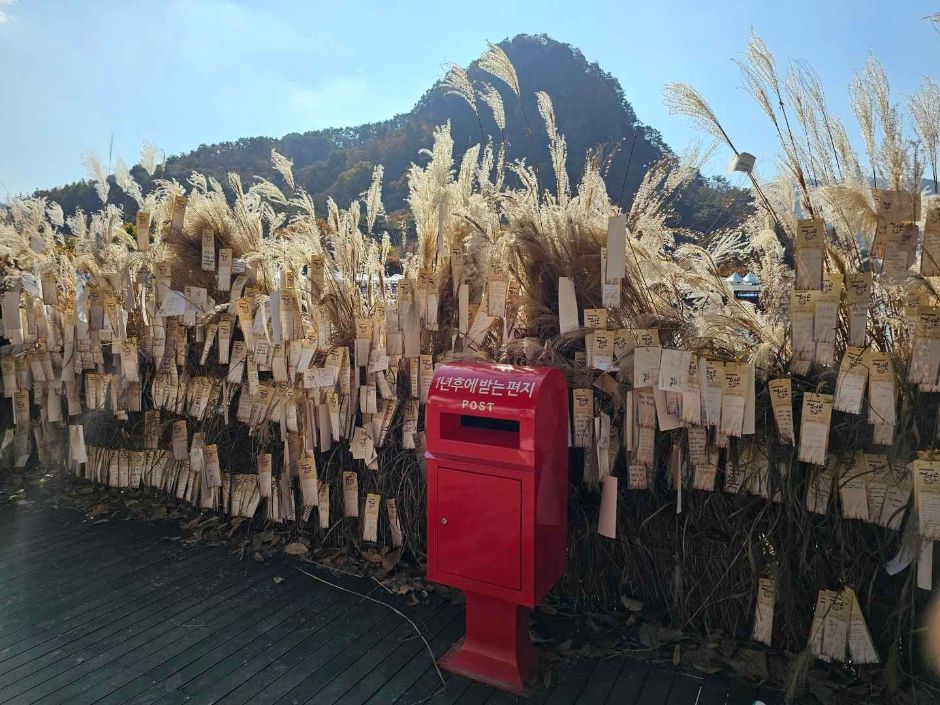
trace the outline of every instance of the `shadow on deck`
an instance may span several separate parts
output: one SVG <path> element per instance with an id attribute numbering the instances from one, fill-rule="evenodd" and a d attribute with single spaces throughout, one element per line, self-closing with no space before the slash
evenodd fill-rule
<path id="1" fill-rule="evenodd" d="M 433 703 L 437 705 L 499 704 L 519 701 L 505 693 L 447 674 L 444 689 L 423 643 L 406 621 L 386 608 L 301 575 L 286 556 L 260 563 L 240 559 L 221 547 L 187 546 L 167 538 L 180 535 L 174 523 L 125 522 L 94 525 L 76 512 L 15 510 L 11 507 L 0 512 L 0 704 L 138 705 L 175 703 L 364 705 Z M 598 660 L 573 660 L 554 673 L 553 686 L 541 689 L 524 702 L 564 705 L 569 703 L 627 705 L 750 705 L 757 697 L 770 705 L 780 694 L 759 692 L 752 686 L 711 677 L 705 680 L 623 659 Z M 463 633 L 463 609 L 440 599 L 415 607 L 382 592 L 373 596 L 391 603 L 417 623 L 438 657 Z M 376 588 L 372 582 L 303 567 L 360 594 Z"/>

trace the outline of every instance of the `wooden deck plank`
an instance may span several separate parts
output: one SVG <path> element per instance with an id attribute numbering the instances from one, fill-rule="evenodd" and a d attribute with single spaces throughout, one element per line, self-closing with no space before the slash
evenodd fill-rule
<path id="1" fill-rule="evenodd" d="M 300 631 L 308 637 L 314 632 L 309 628 L 320 618 L 341 602 L 341 594 L 337 591 L 323 591 L 317 592 L 311 590 L 308 602 L 290 619 L 285 619 L 259 638 L 244 641 L 237 650 L 213 664 L 179 688 L 192 696 L 194 700 L 204 700 L 214 695 L 220 697 L 235 686 L 230 683 L 225 686 L 225 677 L 235 673 L 243 679 L 250 676 L 249 665 L 259 658 L 270 662 L 272 653 L 279 648 L 283 650 L 282 642 L 296 643 L 292 638 Z M 224 684 L 218 689 L 217 684 Z"/>
<path id="2" fill-rule="evenodd" d="M 260 637 L 284 620 L 293 617 L 319 595 L 302 592 L 295 585 L 290 594 L 280 594 L 277 600 L 267 606 L 255 595 L 250 600 L 252 606 L 237 620 L 226 619 L 215 632 L 195 643 L 191 644 L 145 674 L 154 684 L 152 688 L 136 696 L 137 701 L 152 701 L 153 695 L 167 689 L 181 690 L 185 684 L 228 656 L 242 645 L 242 639 L 249 640 Z"/>
<path id="3" fill-rule="evenodd" d="M 91 689 L 101 698 L 112 692 L 94 688 L 100 683 L 108 681 L 108 677 L 120 672 L 132 677 L 140 673 L 139 667 L 128 666 L 126 662 L 144 654 L 158 653 L 156 669 L 164 669 L 164 675 L 159 678 L 147 677 L 148 687 L 160 682 L 164 691 L 172 689 L 176 682 L 171 676 L 192 659 L 184 654 L 195 647 L 203 653 L 215 643 L 226 643 L 219 631 L 236 624 L 250 629 L 255 619 L 260 619 L 267 615 L 269 610 L 277 607 L 277 600 L 268 600 L 274 605 L 258 610 L 259 601 L 271 597 L 258 587 L 270 582 L 272 572 L 261 572 L 246 580 L 238 579 L 225 591 L 210 602 L 203 600 L 172 620 L 169 626 L 158 625 L 136 635 L 131 639 L 91 659 L 83 673 L 72 674 L 89 680 Z M 292 594 L 282 596 L 286 601 L 301 597 L 295 589 Z"/>
<path id="4" fill-rule="evenodd" d="M 95 625 L 93 629 L 79 633 L 76 638 L 68 640 L 58 639 L 52 644 L 40 644 L 0 664 L 0 688 L 6 688 L 19 680 L 71 656 L 82 658 L 89 648 L 93 647 L 110 634 L 128 628 L 137 629 L 139 616 L 136 612 L 119 614 L 118 618 L 106 624 Z M 188 581 L 184 580 L 159 598 L 146 605 L 151 619 L 163 620 L 168 610 L 179 604 L 187 597 Z"/>
<path id="5" fill-rule="evenodd" d="M 308 610 L 303 619 L 296 625 L 290 625 L 287 629 L 287 633 L 279 637 L 272 637 L 272 643 L 251 658 L 241 661 L 236 667 L 223 674 L 222 666 L 211 670 L 199 677 L 203 685 L 197 690 L 195 684 L 190 684 L 185 691 L 191 694 L 191 704 L 195 705 L 212 703 L 224 697 L 246 683 L 259 673 L 273 664 L 295 649 L 303 642 L 315 637 L 320 639 L 322 630 L 353 605 L 353 601 L 339 591 L 333 591 L 317 601 L 318 610 Z M 78 698 L 75 705 L 85 702 Z"/>
<path id="6" fill-rule="evenodd" d="M 370 697 L 392 676 L 419 652 L 425 649 L 423 640 L 416 635 L 412 626 L 402 620 L 399 626 L 382 642 L 375 644 L 363 658 L 341 679 L 336 679 L 315 695 L 316 705 L 331 705 L 336 702 L 342 705 L 359 705 Z M 425 620 L 414 619 L 426 639 L 431 640 L 456 620 L 462 621 L 462 612 L 441 600 L 434 608 L 434 612 Z M 346 675 L 355 676 L 347 679 Z"/>
<path id="7" fill-rule="evenodd" d="M 114 522 L 109 519 L 104 520 L 91 518 L 79 510 L 61 508 L 57 509 L 22 511 L 13 513 L 8 522 L 0 527 L 0 559 L 8 557 L 15 553 L 27 550 L 34 551 L 46 545 L 53 545 L 59 540 L 76 533 L 125 522 Z M 145 522 L 134 521 L 135 525 L 146 526 Z"/>
<path id="8" fill-rule="evenodd" d="M 271 613 L 259 622 L 240 626 L 246 628 L 238 635 L 244 639 L 229 638 L 231 634 L 223 633 L 216 634 L 213 639 L 219 646 L 198 657 L 167 679 L 175 684 L 187 682 L 227 658 L 228 652 L 240 650 L 244 642 L 251 644 L 260 642 L 263 646 L 267 631 L 286 623 L 295 623 L 294 618 L 318 598 L 323 597 L 321 593 L 300 591 L 292 600 L 282 595 L 274 605 Z M 88 691 L 100 694 L 110 693 L 114 686 L 100 686 L 114 678 L 115 673 L 114 662 L 120 659 L 126 661 L 133 661 L 136 649 L 129 649 L 126 644 L 120 644 L 115 659 L 107 663 L 113 664 L 70 684 L 57 693 L 54 698 L 49 699 L 50 704 L 58 702 L 73 704 L 80 695 Z M 133 678 L 133 670 L 127 677 Z"/>
<path id="9" fill-rule="evenodd" d="M 354 663 L 364 658 L 378 640 L 388 639 L 397 632 L 402 625 L 399 617 L 386 608 L 382 608 L 386 616 L 377 625 L 352 642 L 300 683 L 287 693 L 283 694 L 277 703 L 305 703 L 315 699 L 318 692 L 336 679 L 341 681 L 340 685 L 344 684 L 347 671 L 352 668 Z M 430 616 L 435 608 L 441 606 L 439 602 L 433 605 L 425 605 L 421 611 L 421 617 Z"/>
<path id="10" fill-rule="evenodd" d="M 77 594 L 70 599 L 66 596 L 60 600 L 51 601 L 40 604 L 15 616 L 5 623 L 7 628 L 0 641 L 4 648 L 43 631 L 66 631 L 73 622 L 86 625 L 87 631 L 105 624 L 104 620 L 88 624 L 87 615 L 101 614 L 103 610 L 106 618 L 128 607 L 129 599 L 150 592 L 150 599 L 160 595 L 163 589 L 168 589 L 181 572 L 192 577 L 192 565 L 181 565 L 177 561 L 165 563 L 143 564 L 135 571 L 98 587 L 97 591 L 85 595 Z M 220 567 L 225 565 L 225 558 L 217 553 L 205 559 L 205 562 Z M 150 590 L 145 581 L 152 570 L 152 574 Z"/>
<path id="11" fill-rule="evenodd" d="M 67 569 L 59 569 L 60 578 L 46 589 L 35 586 L 25 588 L 14 605 L 6 607 L 0 614 L 0 634 L 4 634 L 15 627 L 34 624 L 44 618 L 57 617 L 63 605 L 74 607 L 101 596 L 102 586 L 122 586 L 159 570 L 164 566 L 182 561 L 186 556 L 178 551 L 168 551 L 149 546 L 138 546 L 128 550 L 124 556 L 109 568 L 88 569 L 95 563 L 93 558 L 78 562 Z"/>
<path id="12" fill-rule="evenodd" d="M 174 521 L 158 520 L 153 522 L 129 521 L 108 521 L 97 523 L 74 511 L 57 510 L 44 513 L 46 518 L 35 520 L 26 520 L 21 524 L 0 532 L 0 561 L 12 560 L 26 554 L 43 555 L 60 547 L 91 536 L 108 536 L 115 544 L 147 538 L 178 536 L 180 532 Z M 30 526 L 27 521 L 37 522 Z"/>
<path id="13" fill-rule="evenodd" d="M 20 609 L 26 599 L 34 607 L 39 601 L 40 596 L 43 602 L 55 599 L 67 594 L 74 599 L 76 595 L 84 595 L 110 577 L 121 574 L 123 568 L 149 564 L 162 560 L 172 560 L 182 555 L 179 551 L 167 550 L 167 547 L 147 544 L 139 545 L 130 544 L 114 557 L 118 559 L 110 568 L 98 562 L 94 556 L 90 556 L 80 561 L 55 562 L 41 566 L 46 575 L 39 573 L 32 580 L 41 586 L 33 585 L 18 589 L 19 602 L 8 599 L 4 615 L 8 617 L 11 612 Z M 81 570 L 85 567 L 95 565 L 95 571 Z M 92 571 L 97 580 L 86 574 Z M 42 586 L 43 579 L 48 582 Z M 9 593 L 4 594 L 9 598 Z"/>
<path id="14" fill-rule="evenodd" d="M 487 702 L 489 698 L 495 690 L 491 687 L 478 682 L 471 681 L 468 687 L 462 693 L 456 701 L 457 705 L 482 705 Z"/>
<path id="15" fill-rule="evenodd" d="M 88 526 L 80 523 L 70 524 L 44 532 L 36 532 L 40 535 L 17 536 L 16 540 L 7 542 L 8 537 L 4 536 L 3 541 L 0 545 L 0 562 L 6 566 L 10 566 L 26 557 L 43 557 L 56 552 L 63 548 L 76 545 L 80 542 L 86 540 L 90 534 Z"/>
<path id="16" fill-rule="evenodd" d="M 443 673 L 445 682 L 441 689 L 428 701 L 429 705 L 451 705 L 457 701 L 470 686 L 472 682 L 468 679 L 444 672 Z M 432 665 L 425 673 L 422 678 L 428 677 L 431 673 L 437 674 Z"/>
<path id="17" fill-rule="evenodd" d="M 387 615 L 387 610 L 368 601 L 356 601 L 351 609 L 345 612 L 327 627 L 318 639 L 311 640 L 294 650 L 218 701 L 220 704 L 249 703 L 253 705 L 268 705 L 275 702 L 321 668 L 361 635 L 375 628 Z"/>
<path id="18" fill-rule="evenodd" d="M 755 699 L 765 703 L 765 705 L 781 705 L 784 701 L 784 695 L 783 691 L 777 689 L 765 687 L 758 687 L 754 697 Z"/>
<path id="19" fill-rule="evenodd" d="M 486 701 L 484 705 L 542 705 L 551 693 L 552 687 L 543 687 L 538 689 L 526 696 L 518 696 L 495 688 Z"/>
<path id="20" fill-rule="evenodd" d="M 147 642 L 142 646 L 126 653 L 114 662 L 115 673 L 95 684 L 94 693 L 86 692 L 75 698 L 75 702 L 95 702 L 113 705 L 131 700 L 139 697 L 143 699 L 155 699 L 155 692 L 151 690 L 154 686 L 163 685 L 166 691 L 174 686 L 168 679 L 157 678 L 159 669 L 166 669 L 169 661 L 178 656 L 191 646 L 200 642 L 205 636 L 205 632 L 212 624 L 204 624 L 200 631 L 190 630 L 181 634 L 179 629 Z M 235 608 L 246 599 L 250 599 L 255 593 L 250 593 L 247 598 L 240 599 Z M 241 616 L 241 609 L 231 616 L 236 619 Z"/>
<path id="21" fill-rule="evenodd" d="M 11 675 L 21 677 L 8 687 L 0 686 L 0 704 L 19 694 L 34 691 L 43 693 L 50 692 L 51 681 L 64 674 L 63 678 L 71 679 L 99 666 L 95 646 L 101 647 L 110 643 L 133 639 L 145 641 L 174 627 L 177 622 L 184 624 L 190 617 L 206 613 L 207 604 L 213 609 L 222 612 L 230 612 L 230 607 L 223 603 L 227 590 L 215 591 L 218 585 L 207 583 L 200 588 L 195 601 L 185 587 L 168 594 L 165 602 L 161 600 L 154 601 L 150 606 L 149 614 L 143 619 L 136 615 L 128 615 L 102 629 L 90 633 L 72 642 L 59 651 L 31 662 L 25 669 L 33 672 L 24 678 L 23 673 L 11 672 L 0 677 L 0 685 Z M 229 590 L 239 593 L 249 590 L 254 581 L 235 580 Z M 268 573 L 261 573 L 256 579 L 269 578 Z M 18 701 L 32 702 L 27 695 Z"/>
<path id="22" fill-rule="evenodd" d="M 696 705 L 699 699 L 699 695 L 702 688 L 702 680 L 685 674 L 680 673 L 675 675 L 668 697 L 668 701 L 669 705 Z"/>
<path id="23" fill-rule="evenodd" d="M 545 700 L 546 705 L 570 705 L 575 702 L 586 686 L 589 679 L 595 668 L 595 662 L 584 659 L 576 662 L 554 674 L 553 680 L 555 684 Z"/>
<path id="24" fill-rule="evenodd" d="M 752 705 L 755 699 L 756 691 L 756 686 L 740 681 L 731 681 L 729 684 L 726 702 L 727 705 Z"/>
<path id="25" fill-rule="evenodd" d="M 621 659 L 603 659 L 598 662 L 585 687 L 575 702 L 579 705 L 599 705 L 606 702 L 623 668 L 624 664 Z"/>
<path id="26" fill-rule="evenodd" d="M 77 568 L 82 573 L 81 569 L 90 564 L 95 565 L 98 576 L 105 577 L 105 560 L 99 561 L 100 551 L 99 545 L 95 545 L 84 556 L 71 553 L 65 556 L 39 557 L 31 558 L 33 566 L 29 573 L 22 573 L 17 580 L 12 580 L 0 590 L 0 599 L 7 597 L 12 593 L 20 592 L 22 597 L 23 583 L 27 585 L 26 589 L 41 587 L 48 590 L 53 587 L 53 581 L 69 586 L 73 594 L 81 586 L 84 575 L 76 575 L 73 571 Z M 167 544 L 131 543 L 123 545 L 113 553 L 104 552 L 104 556 L 111 564 L 115 558 L 122 559 L 127 562 L 137 558 L 138 563 L 149 559 L 148 552 L 155 557 L 165 556 L 171 559 L 181 555 L 179 550 L 169 550 Z M 5 565 L 0 560 L 0 567 Z"/>
<path id="27" fill-rule="evenodd" d="M 441 683 L 442 673 L 435 667 L 435 663 L 461 636 L 465 630 L 465 620 L 461 609 L 437 635 L 426 635 L 431 648 L 430 654 L 422 642 L 420 649 L 390 677 L 382 687 L 374 690 L 373 695 L 361 702 L 389 702 L 393 701 L 399 705 L 421 702 L 434 697 L 437 693 L 445 689 L 447 682 Z M 401 694 L 394 698 L 396 689 Z M 382 690 L 386 690 L 386 694 L 381 696 Z"/>
<path id="28" fill-rule="evenodd" d="M 673 673 L 629 660 L 575 660 L 559 667 L 552 684 L 524 699 L 447 673 L 443 689 L 427 650 L 410 625 L 384 607 L 296 574 L 293 561 L 281 555 L 262 564 L 239 559 L 226 549 L 187 546 L 166 537 L 179 535 L 173 522 L 114 521 L 96 526 L 76 511 L 21 509 L 0 514 L 0 702 L 4 705 L 255 705 L 415 705 L 420 702 L 450 705 L 750 705 L 755 697 L 776 705 L 782 694 L 743 683 Z M 416 621 L 438 657 L 463 633 L 463 610 L 438 599 L 412 609 L 403 600 L 373 591 Z M 358 594 L 376 590 L 368 580 L 332 575 L 329 580 Z M 284 586 L 273 583 L 275 574 L 288 578 Z"/>
<path id="29" fill-rule="evenodd" d="M 116 600 L 102 608 L 98 617 L 86 617 L 86 621 L 73 625 L 66 626 L 66 622 L 57 622 L 50 628 L 40 628 L 32 632 L 25 632 L 28 636 L 0 650 L 0 673 L 4 673 L 13 666 L 14 661 L 25 662 L 35 659 L 47 652 L 61 648 L 66 644 L 87 634 L 93 630 L 110 625 L 116 620 L 131 614 L 141 613 L 170 590 L 187 588 L 192 582 L 192 575 L 189 568 L 177 566 L 175 570 L 166 574 L 155 576 L 148 589 L 121 595 L 121 601 Z M 224 557 L 216 556 L 212 559 L 214 564 L 222 564 Z"/>
<path id="30" fill-rule="evenodd" d="M 628 660 L 624 664 L 605 702 L 615 705 L 634 705 L 638 700 L 650 671 L 649 665 L 641 662 Z"/>
<path id="31" fill-rule="evenodd" d="M 135 579 L 111 589 L 108 593 L 99 596 L 98 600 L 87 601 L 66 609 L 67 602 L 59 605 L 54 613 L 41 619 L 34 613 L 34 621 L 7 635 L 0 638 L 0 662 L 55 635 L 66 635 L 101 625 L 121 611 L 128 609 L 135 603 L 151 599 L 178 580 L 192 580 L 193 561 L 205 562 L 215 566 L 223 566 L 229 558 L 218 551 L 197 558 L 194 553 L 186 556 L 180 560 L 169 561 L 154 568 L 137 573 Z"/>
<path id="32" fill-rule="evenodd" d="M 54 532 L 67 530 L 87 522 L 87 517 L 81 512 L 73 510 L 53 509 L 48 510 L 22 509 L 14 509 L 9 511 L 5 509 L 2 515 L 3 522 L 0 526 L 0 557 L 5 556 L 10 549 L 20 549 L 28 545 L 34 545 L 37 537 Z"/>
<path id="33" fill-rule="evenodd" d="M 637 705 L 665 705 L 669 700 L 669 695 L 672 684 L 676 674 L 656 669 L 651 669 L 647 677 L 639 697 L 636 701 Z"/>
<path id="34" fill-rule="evenodd" d="M 23 586 L 39 585 L 45 588 L 54 587 L 54 582 L 58 577 L 60 584 L 64 571 L 73 566 L 94 560 L 96 566 L 104 569 L 120 560 L 123 555 L 134 548 L 133 542 L 116 542 L 103 535 L 89 535 L 80 537 L 79 541 L 53 549 L 46 554 L 40 555 L 27 554 L 15 560 L 3 560 L 5 579 L 0 584 L 0 599 L 5 606 L 12 604 L 8 598 L 22 596 Z"/>
<path id="35" fill-rule="evenodd" d="M 724 705 L 727 698 L 728 688 L 727 682 L 723 679 L 714 677 L 710 677 L 703 681 L 698 701 L 698 705 Z"/>
<path id="36" fill-rule="evenodd" d="M 117 556 L 106 565 L 96 566 L 94 570 L 81 570 L 86 564 L 94 564 L 94 558 L 89 558 L 86 563 L 78 563 L 63 570 L 59 568 L 59 577 L 44 586 L 28 585 L 22 587 L 18 595 L 0 602 L 0 612 L 2 612 L 5 625 L 22 623 L 21 615 L 25 612 L 29 613 L 26 619 L 30 622 L 34 619 L 37 606 L 47 605 L 66 597 L 70 602 L 96 594 L 100 585 L 104 582 L 121 579 L 172 558 L 172 553 L 148 546 L 132 547 L 122 555 Z"/>

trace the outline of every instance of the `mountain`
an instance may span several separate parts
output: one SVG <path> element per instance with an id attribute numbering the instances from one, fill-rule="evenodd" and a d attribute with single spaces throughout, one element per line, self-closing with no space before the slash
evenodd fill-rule
<path id="1" fill-rule="evenodd" d="M 447 93 L 441 80 L 426 92 L 411 111 L 382 122 L 290 134 L 280 138 L 248 137 L 232 142 L 198 146 L 194 151 L 168 158 L 161 174 L 184 182 L 193 170 L 213 176 L 225 185 L 227 172 L 238 172 L 246 182 L 259 175 L 280 183 L 269 162 L 272 147 L 293 161 L 295 178 L 321 207 L 329 196 L 344 206 L 368 188 L 374 164 L 385 165 L 384 204 L 390 216 L 405 206 L 408 166 L 419 159 L 419 150 L 431 146 L 433 127 L 451 121 L 456 163 L 467 148 L 481 141 L 481 132 L 498 142 L 500 133 L 487 106 L 480 101 L 478 118 L 462 98 Z M 544 90 L 552 99 L 559 132 L 567 138 L 568 170 L 572 183 L 577 183 L 588 149 L 599 149 L 611 160 L 606 178 L 611 198 L 627 208 L 650 163 L 671 152 L 656 130 L 639 122 L 618 81 L 573 47 L 541 35 L 519 35 L 500 44 L 516 68 L 522 95 L 521 101 L 504 83 L 481 70 L 475 61 L 467 71 L 474 83 L 487 81 L 500 91 L 505 106 L 509 160 L 521 157 L 538 169 L 543 188 L 555 189 L 545 127 L 538 110 L 535 92 Z M 705 231 L 726 225 L 751 201 L 747 193 L 731 187 L 723 178 L 698 179 L 677 205 L 681 225 Z M 90 183 L 83 181 L 36 193 L 57 200 L 69 214 L 78 206 L 89 212 L 100 205 Z M 143 186 L 150 177 L 138 166 L 131 171 Z M 136 209 L 131 199 L 124 199 L 129 219 Z"/>

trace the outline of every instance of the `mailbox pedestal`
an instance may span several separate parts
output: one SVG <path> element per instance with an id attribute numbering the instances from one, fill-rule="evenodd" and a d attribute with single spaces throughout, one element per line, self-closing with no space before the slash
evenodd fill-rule
<path id="1" fill-rule="evenodd" d="M 525 691 L 526 684 L 531 682 L 538 666 L 538 653 L 530 639 L 528 621 L 531 608 L 475 593 L 465 592 L 466 612 L 466 632 L 463 640 L 453 647 L 438 662 L 446 670 L 520 694 Z"/>
<path id="2" fill-rule="evenodd" d="M 438 366 L 432 382 L 426 411 L 428 488 L 428 579 L 461 589 L 466 595 L 466 635 L 439 662 L 447 670 L 517 693 L 523 693 L 535 674 L 539 656 L 528 635 L 528 615 L 565 571 L 567 531 L 567 385 L 560 370 L 479 363 L 455 363 Z"/>

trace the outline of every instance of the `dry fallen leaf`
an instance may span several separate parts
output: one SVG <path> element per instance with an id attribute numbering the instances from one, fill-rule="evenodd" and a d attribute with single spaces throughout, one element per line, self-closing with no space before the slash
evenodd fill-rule
<path id="1" fill-rule="evenodd" d="M 740 676 L 749 680 L 756 680 L 761 681 L 766 679 L 768 671 L 766 653 L 753 649 L 747 649 L 741 648 L 734 657 L 726 660 L 727 664 Z"/>
<path id="2" fill-rule="evenodd" d="M 371 550 L 363 552 L 363 557 L 367 562 L 372 563 L 380 563 L 383 561 L 383 557 L 380 553 Z"/>
<path id="3" fill-rule="evenodd" d="M 628 611 L 633 612 L 638 612 L 642 611 L 644 605 L 641 601 L 625 596 L 621 596 L 621 601 L 623 605 Z"/>
<path id="4" fill-rule="evenodd" d="M 385 555 L 382 561 L 382 566 L 385 572 L 389 572 L 397 566 L 401 557 L 401 548 L 396 550 Z"/>
<path id="5" fill-rule="evenodd" d="M 298 556 L 302 556 L 307 554 L 309 550 L 307 546 L 299 542 L 293 542 L 284 547 L 284 552 L 290 555 Z"/>
<path id="6" fill-rule="evenodd" d="M 686 652 L 687 660 L 696 671 L 706 674 L 713 674 L 718 673 L 722 670 L 721 659 L 718 653 L 713 649 L 706 647 L 690 652 Z"/>

